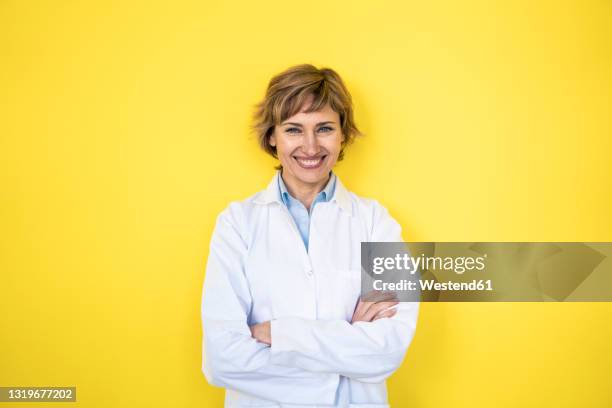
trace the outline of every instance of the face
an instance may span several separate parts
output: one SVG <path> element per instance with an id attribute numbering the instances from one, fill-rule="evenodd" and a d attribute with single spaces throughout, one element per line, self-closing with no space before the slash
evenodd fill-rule
<path id="1" fill-rule="evenodd" d="M 275 127 L 274 133 L 270 136 L 270 144 L 276 147 L 278 156 L 283 168 L 283 177 L 285 181 L 295 187 L 306 186 L 324 185 L 328 178 L 329 172 L 336 163 L 339 155 L 344 138 L 340 127 L 339 114 L 326 105 L 322 110 L 314 112 L 305 113 L 303 108 L 296 114 Z M 312 97 L 304 103 L 305 108 L 310 106 Z"/>

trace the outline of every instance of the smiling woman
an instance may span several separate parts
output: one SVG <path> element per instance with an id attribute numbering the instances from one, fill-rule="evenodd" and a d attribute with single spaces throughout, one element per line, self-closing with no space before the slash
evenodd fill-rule
<path id="1" fill-rule="evenodd" d="M 269 137 L 269 144 L 275 148 L 279 159 L 281 163 L 282 175 L 290 194 L 306 204 L 306 208 L 310 208 L 311 200 L 315 194 L 322 190 L 329 180 L 330 171 L 336 162 L 345 139 L 340 129 L 338 113 L 332 110 L 329 105 L 325 105 L 321 110 L 310 113 L 303 110 L 296 114 L 276 128 Z M 305 102 L 306 106 L 311 106 L 313 97 L 309 97 Z"/>
<path id="2" fill-rule="evenodd" d="M 292 67 L 273 77 L 270 81 L 265 97 L 256 107 L 253 129 L 256 133 L 261 147 L 276 158 L 277 154 L 276 147 L 271 144 L 269 139 L 275 129 L 282 121 L 295 122 L 286 119 L 290 118 L 303 108 L 305 113 L 317 112 L 327 105 L 338 115 L 336 123 L 345 137 L 338 159 L 343 160 L 344 147 L 352 142 L 354 137 L 361 134 L 354 121 L 351 96 L 339 75 L 333 70 L 329 68 L 318 69 L 310 64 L 303 64 Z M 299 121 L 295 121 L 298 128 L 302 125 Z"/>
<path id="3" fill-rule="evenodd" d="M 343 160 L 344 148 L 353 141 L 355 137 L 361 134 L 354 121 L 351 96 L 339 75 L 334 70 L 327 68 L 318 69 L 310 64 L 302 64 L 288 69 L 272 78 L 265 97 L 256 107 L 254 130 L 263 149 L 280 160 L 281 164 L 277 169 L 282 169 L 282 177 L 288 185 L 289 192 L 309 207 L 313 197 L 329 180 L 329 173 L 338 160 Z"/>
<path id="4" fill-rule="evenodd" d="M 400 365 L 415 333 L 419 304 L 415 302 L 363 302 L 359 295 L 361 242 L 402 242 L 400 226 L 376 200 L 362 198 L 347 190 L 332 170 L 338 160 L 342 160 L 346 146 L 360 133 L 354 122 L 351 97 L 338 74 L 330 69 L 304 64 L 289 69 L 272 78 L 264 100 L 257 105 L 254 127 L 261 147 L 281 162 L 267 188 L 241 201 L 232 202 L 218 217 L 211 241 L 201 311 L 204 334 L 202 371 L 211 384 L 226 388 L 226 406 L 298 407 L 307 404 L 318 406 L 388 408 L 386 380 Z"/>

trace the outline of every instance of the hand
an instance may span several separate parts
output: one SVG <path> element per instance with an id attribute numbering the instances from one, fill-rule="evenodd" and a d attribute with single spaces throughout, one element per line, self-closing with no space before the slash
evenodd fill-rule
<path id="1" fill-rule="evenodd" d="M 352 323 L 359 321 L 371 322 L 381 318 L 391 317 L 397 313 L 396 308 L 385 310 L 396 305 L 400 302 L 396 301 L 390 301 L 368 302 L 364 301 L 360 298 L 353 315 L 351 322 Z"/>
<path id="2" fill-rule="evenodd" d="M 250 330 L 253 338 L 260 342 L 264 343 L 271 346 L 271 325 L 269 320 L 265 322 L 261 323 L 250 326 Z"/>

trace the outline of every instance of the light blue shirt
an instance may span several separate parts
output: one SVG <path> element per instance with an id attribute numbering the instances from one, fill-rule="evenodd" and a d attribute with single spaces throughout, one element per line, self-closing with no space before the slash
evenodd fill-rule
<path id="1" fill-rule="evenodd" d="M 310 218 L 312 212 L 316 204 L 320 202 L 328 202 L 334 194 L 336 177 L 334 173 L 330 170 L 330 179 L 325 187 L 314 199 L 309 212 L 302 203 L 291 195 L 288 191 L 280 173 L 278 178 L 279 182 L 279 190 L 282 201 L 288 209 L 298 229 L 307 250 L 308 248 L 309 240 Z"/>

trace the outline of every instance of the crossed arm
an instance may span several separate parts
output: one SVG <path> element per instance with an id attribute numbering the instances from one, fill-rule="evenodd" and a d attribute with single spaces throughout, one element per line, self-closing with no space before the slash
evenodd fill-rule
<path id="1" fill-rule="evenodd" d="M 358 321 L 371 322 L 381 318 L 390 317 L 396 314 L 397 310 L 392 308 L 400 302 L 395 301 L 367 302 L 359 299 L 350 323 L 354 323 Z M 254 338 L 258 341 L 271 346 L 272 339 L 271 336 L 271 321 L 267 321 L 265 322 L 249 326 L 253 338 Z"/>
<path id="2" fill-rule="evenodd" d="M 316 320 L 293 317 L 285 317 L 249 326 L 248 319 L 252 302 L 242 263 L 246 248 L 230 212 L 224 212 L 219 217 L 212 237 L 202 301 L 202 324 L 204 329 L 202 370 L 210 384 L 238 390 L 257 397 L 287 403 L 333 404 L 340 375 L 357 381 L 377 383 L 383 381 L 399 367 L 414 336 L 419 306 L 419 302 L 359 302 L 351 320 Z M 386 231 L 388 237 L 399 237 L 399 225 L 391 223 L 392 234 Z"/>

